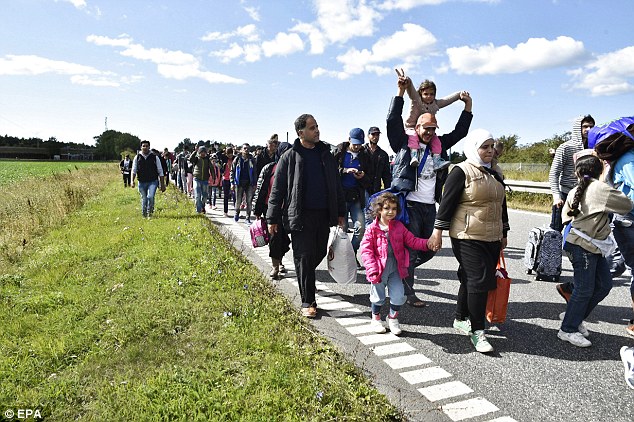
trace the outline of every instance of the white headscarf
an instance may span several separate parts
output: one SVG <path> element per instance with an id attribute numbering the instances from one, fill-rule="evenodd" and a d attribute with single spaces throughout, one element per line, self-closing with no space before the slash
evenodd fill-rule
<path id="1" fill-rule="evenodd" d="M 468 161 L 472 162 L 473 164 L 489 168 L 491 167 L 491 163 L 484 163 L 481 159 L 478 150 L 482 144 L 488 140 L 493 139 L 493 135 L 485 129 L 476 129 L 468 133 L 468 134 L 464 139 L 464 153 Z"/>

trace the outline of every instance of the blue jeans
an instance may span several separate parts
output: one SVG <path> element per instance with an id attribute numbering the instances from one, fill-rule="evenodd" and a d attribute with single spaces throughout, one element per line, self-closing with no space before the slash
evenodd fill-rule
<path id="1" fill-rule="evenodd" d="M 428 204 L 412 201 L 407 201 L 407 210 L 409 218 L 408 230 L 417 237 L 428 239 L 432 234 L 434 227 L 434 223 L 436 216 L 436 208 L 435 204 Z M 430 260 L 434 256 L 436 252 L 432 251 L 423 252 L 409 249 L 410 259 L 408 272 L 408 276 L 405 280 L 405 292 L 407 296 L 415 295 L 414 286 L 414 272 L 416 267 Z"/>
<path id="2" fill-rule="evenodd" d="M 633 273 L 634 271 L 634 216 L 630 213 L 622 219 L 632 222 L 632 225 L 628 227 L 624 227 L 619 221 L 615 221 L 614 225 L 613 234 L 619 248 L 626 264 Z M 630 289 L 632 301 L 634 302 L 634 283 L 631 283 Z M 634 274 L 632 274 L 631 281 L 634 281 Z"/>
<path id="3" fill-rule="evenodd" d="M 138 181 L 138 189 L 141 195 L 141 199 L 142 215 L 145 217 L 153 214 L 154 210 L 155 196 L 156 191 L 158 187 L 158 179 L 153 181 L 145 182 Z"/>
<path id="4" fill-rule="evenodd" d="M 564 249 L 570 254 L 574 272 L 573 278 L 574 284 L 573 292 L 568 302 L 564 319 L 561 326 L 561 330 L 568 333 L 578 332 L 578 327 L 588 316 L 592 311 L 609 293 L 612 287 L 612 279 L 607 261 L 601 254 L 594 254 L 577 245 L 566 242 Z"/>
<path id="5" fill-rule="evenodd" d="M 360 202 L 357 200 L 355 201 L 346 202 L 346 212 L 344 230 L 347 232 L 349 228 L 349 223 L 348 217 L 349 215 L 354 224 L 351 242 L 356 255 L 365 231 L 365 217 L 363 207 Z"/>
<path id="6" fill-rule="evenodd" d="M 204 212 L 205 208 L 205 204 L 207 200 L 208 190 L 208 180 L 194 179 L 193 183 L 194 185 L 194 189 L 196 209 L 197 212 L 200 213 Z"/>
<path id="7" fill-rule="evenodd" d="M 210 205 L 215 206 L 216 206 L 216 200 L 220 193 L 220 187 L 216 186 L 209 186 L 209 196 L 210 200 L 209 201 Z"/>
<path id="8" fill-rule="evenodd" d="M 386 297 L 386 287 L 388 291 L 390 299 L 390 304 L 398 306 L 402 305 L 406 302 L 406 297 L 404 293 L 404 286 L 397 269 L 390 274 L 388 276 L 386 281 L 383 276 L 381 283 L 375 284 L 371 284 L 370 291 L 370 302 L 374 305 L 382 306 L 385 301 Z"/>

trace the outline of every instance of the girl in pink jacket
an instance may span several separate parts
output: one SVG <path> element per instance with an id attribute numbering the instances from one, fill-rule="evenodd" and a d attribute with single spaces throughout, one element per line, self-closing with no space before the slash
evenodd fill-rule
<path id="1" fill-rule="evenodd" d="M 408 275 L 409 257 L 409 252 L 406 247 L 417 250 L 428 251 L 427 239 L 417 238 L 399 221 L 394 219 L 400 211 L 400 205 L 398 199 L 394 194 L 387 192 L 378 196 L 372 203 L 372 212 L 375 219 L 367 228 L 360 246 L 362 260 L 365 266 L 367 280 L 371 283 L 370 296 L 372 315 L 371 325 L 376 333 L 385 333 L 386 329 L 381 320 L 380 310 L 386 298 L 386 287 L 390 297 L 390 315 L 386 318 L 390 331 L 397 336 L 402 333 L 398 320 L 398 312 L 406 300 L 402 280 Z"/>

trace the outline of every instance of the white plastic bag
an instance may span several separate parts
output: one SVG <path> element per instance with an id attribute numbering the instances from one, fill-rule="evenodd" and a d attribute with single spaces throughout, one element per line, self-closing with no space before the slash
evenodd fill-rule
<path id="1" fill-rule="evenodd" d="M 347 234 L 338 226 L 331 230 L 328 246 L 327 261 L 328 267 L 328 271 L 331 276 L 337 283 L 344 284 L 354 283 L 356 281 L 357 269 L 355 255 L 351 242 Z"/>

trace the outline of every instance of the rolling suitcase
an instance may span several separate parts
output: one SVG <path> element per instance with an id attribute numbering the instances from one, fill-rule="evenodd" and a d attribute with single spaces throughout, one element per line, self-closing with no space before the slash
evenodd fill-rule
<path id="1" fill-rule="evenodd" d="M 558 282 L 561 274 L 562 258 L 562 236 L 560 232 L 551 229 L 534 228 L 530 230 L 524 256 L 524 262 L 527 269 L 527 274 L 536 273 L 536 280 Z"/>

